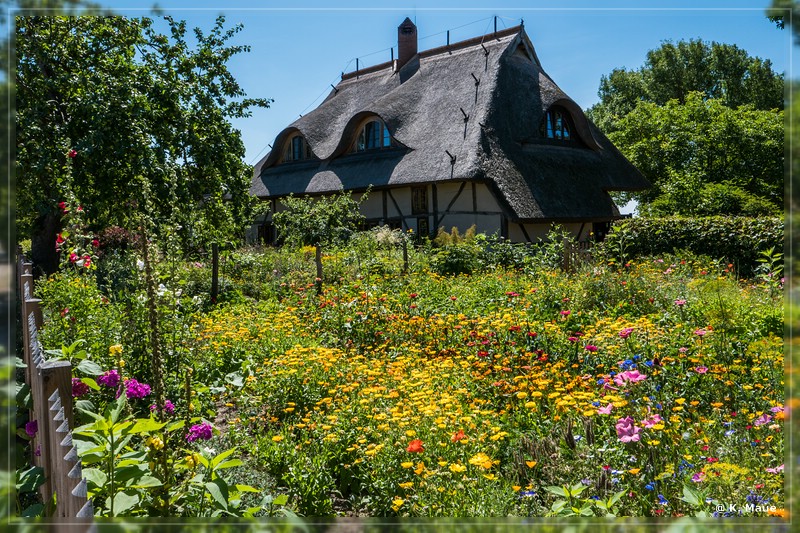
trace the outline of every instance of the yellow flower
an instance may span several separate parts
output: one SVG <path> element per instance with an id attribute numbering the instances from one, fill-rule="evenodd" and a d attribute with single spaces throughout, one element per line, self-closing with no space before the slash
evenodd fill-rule
<path id="1" fill-rule="evenodd" d="M 638 474 L 639 473 L 641 469 L 639 468 L 632 468 L 634 469 L 630 469 L 629 472 L 630 473 L 634 475 Z"/>
<path id="2" fill-rule="evenodd" d="M 452 464 L 449 466 L 449 470 L 454 473 L 460 473 L 465 471 L 466 467 L 460 464 Z"/>
<path id="3" fill-rule="evenodd" d="M 109 348 L 109 354 L 113 356 L 119 354 L 123 351 L 123 347 L 119 344 L 114 344 L 116 345 L 111 345 Z"/>
<path id="4" fill-rule="evenodd" d="M 392 509 L 395 511 L 399 510 L 399 508 L 403 505 L 405 501 L 401 498 L 397 498 L 392 501 Z"/>
<path id="5" fill-rule="evenodd" d="M 413 487 L 414 483 L 411 481 L 408 482 L 400 483 L 399 486 L 400 487 L 404 489 L 408 489 Z"/>
<path id="6" fill-rule="evenodd" d="M 413 462 L 403 462 L 402 464 L 401 462 L 401 467 L 405 469 L 411 468 L 413 466 Z"/>
<path id="7" fill-rule="evenodd" d="M 490 457 L 484 453 L 480 452 L 469 459 L 469 463 L 475 466 L 480 467 L 484 469 L 489 469 L 492 465 L 492 461 Z"/>
<path id="8" fill-rule="evenodd" d="M 527 392 L 523 391 L 517 393 L 517 398 L 522 399 L 526 398 L 528 396 Z"/>
<path id="9" fill-rule="evenodd" d="M 272 437 L 272 441 L 275 442 L 280 442 L 285 439 L 284 438 L 282 435 L 277 435 Z"/>
<path id="10" fill-rule="evenodd" d="M 537 462 L 538 461 L 525 461 L 525 464 L 530 468 L 532 468 L 536 466 Z"/>

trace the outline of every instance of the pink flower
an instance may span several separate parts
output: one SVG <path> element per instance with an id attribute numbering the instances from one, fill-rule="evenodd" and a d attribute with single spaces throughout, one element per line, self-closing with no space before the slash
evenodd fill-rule
<path id="1" fill-rule="evenodd" d="M 648 429 L 662 422 L 662 419 L 659 414 L 656 414 L 644 420 L 642 423 L 644 427 Z"/>
<path id="2" fill-rule="evenodd" d="M 701 328 L 698 329 L 693 332 L 700 337 L 703 337 L 707 332 L 705 329 Z"/>
<path id="3" fill-rule="evenodd" d="M 687 302 L 685 299 L 676 299 L 674 302 L 676 306 L 680 307 L 684 306 Z"/>
<path id="4" fill-rule="evenodd" d="M 606 407 L 602 407 L 597 409 L 597 413 L 599 414 L 603 414 L 607 415 L 610 414 L 613 408 L 613 404 L 609 403 Z"/>
<path id="5" fill-rule="evenodd" d="M 598 347 L 594 345 L 589 344 L 587 345 L 586 345 L 584 349 L 590 352 L 596 352 L 598 351 Z"/>
<path id="6" fill-rule="evenodd" d="M 630 336 L 633 331 L 633 328 L 624 328 L 624 329 L 620 331 L 618 335 L 619 335 L 620 338 L 626 339 Z"/>
<path id="7" fill-rule="evenodd" d="M 708 372 L 708 368 L 704 366 L 700 365 L 702 366 L 695 367 L 694 371 L 695 370 L 698 374 L 704 374 Z"/>
<path id="8" fill-rule="evenodd" d="M 769 473 L 776 474 L 777 474 L 784 471 L 784 463 L 779 466 L 774 468 L 766 468 L 765 471 Z"/>
<path id="9" fill-rule="evenodd" d="M 568 341 L 572 343 L 577 342 L 578 338 L 574 336 L 570 336 L 569 338 L 568 336 Z"/>
<path id="10" fill-rule="evenodd" d="M 772 420 L 771 416 L 767 414 L 764 414 L 753 422 L 754 425 L 757 426 L 765 425 L 766 424 Z"/>
<path id="11" fill-rule="evenodd" d="M 614 378 L 615 383 L 620 386 L 624 386 L 628 382 L 635 383 L 643 380 L 647 378 L 647 375 L 640 374 L 638 370 L 629 370 L 616 375 Z"/>
<path id="12" fill-rule="evenodd" d="M 616 424 L 616 429 L 619 440 L 624 443 L 633 442 L 638 442 L 640 439 L 640 434 L 641 428 L 634 425 L 634 420 L 629 416 L 623 419 L 619 419 Z"/>
<path id="13" fill-rule="evenodd" d="M 560 311 L 560 314 L 565 317 L 570 315 L 571 313 L 571 311 L 567 310 L 564 310 Z"/>
<path id="14" fill-rule="evenodd" d="M 695 473 L 691 478 L 693 482 L 697 483 L 702 482 L 705 478 L 705 473 L 701 471 L 702 472 Z"/>
<path id="15" fill-rule="evenodd" d="M 73 263 L 78 261 L 79 257 L 76 253 L 72 252 L 69 257 L 69 261 Z"/>

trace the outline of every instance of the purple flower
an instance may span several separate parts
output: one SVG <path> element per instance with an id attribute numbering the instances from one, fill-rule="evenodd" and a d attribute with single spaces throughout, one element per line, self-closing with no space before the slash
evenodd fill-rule
<path id="1" fill-rule="evenodd" d="M 33 420 L 25 423 L 25 431 L 27 435 L 31 438 L 35 436 L 38 431 L 38 420 Z"/>
<path id="2" fill-rule="evenodd" d="M 755 426 L 759 426 L 764 425 L 771 421 L 772 419 L 771 415 L 764 414 L 763 415 L 754 421 L 753 423 Z"/>
<path id="3" fill-rule="evenodd" d="M 186 436 L 186 440 L 189 442 L 193 442 L 198 439 L 207 440 L 212 439 L 212 427 L 209 423 L 205 422 L 199 425 L 194 425 L 191 427 L 189 432 Z"/>
<path id="4" fill-rule="evenodd" d="M 80 397 L 84 395 L 89 393 L 90 391 L 89 387 L 78 378 L 72 378 L 72 397 Z"/>
<path id="5" fill-rule="evenodd" d="M 164 408 L 164 412 L 169 415 L 173 414 L 175 409 L 174 405 L 169 399 L 165 400 Z M 150 410 L 154 412 L 157 408 L 158 407 L 154 404 L 150 406 Z"/>
<path id="6" fill-rule="evenodd" d="M 113 369 L 107 371 L 103 374 L 97 378 L 97 383 L 101 385 L 110 388 L 115 388 L 119 386 L 120 380 L 120 376 L 117 370 Z"/>
<path id="7" fill-rule="evenodd" d="M 697 483 L 702 482 L 705 478 L 705 473 L 701 471 L 702 472 L 695 473 L 691 478 L 693 482 Z"/>
<path id="8" fill-rule="evenodd" d="M 139 383 L 136 379 L 131 378 L 126 381 L 124 385 L 126 393 L 127 399 L 136 399 L 143 398 L 149 395 L 151 391 L 151 387 L 148 385 L 143 383 Z"/>

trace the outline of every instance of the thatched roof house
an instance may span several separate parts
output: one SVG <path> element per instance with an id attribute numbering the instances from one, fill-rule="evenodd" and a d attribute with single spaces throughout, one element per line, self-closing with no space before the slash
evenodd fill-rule
<path id="1" fill-rule="evenodd" d="M 554 223 L 562 223 L 584 239 L 592 231 L 601 233 L 620 213 L 606 191 L 645 189 L 650 185 L 543 70 L 534 48 L 522 26 L 417 53 L 416 26 L 407 18 L 398 29 L 398 59 L 346 75 L 318 107 L 288 126 L 275 139 L 272 151 L 256 164 L 251 193 L 273 203 L 273 210 L 281 208 L 278 199 L 292 193 L 316 195 L 348 190 L 357 194 L 372 186 L 372 191 L 361 209 L 372 224 L 387 224 L 432 235 L 439 226 L 466 228 L 476 223 L 478 231 L 497 232 L 515 241 L 534 241 Z"/>

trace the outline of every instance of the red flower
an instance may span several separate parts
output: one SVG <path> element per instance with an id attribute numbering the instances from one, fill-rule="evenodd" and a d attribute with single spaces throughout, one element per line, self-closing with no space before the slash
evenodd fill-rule
<path id="1" fill-rule="evenodd" d="M 422 445 L 422 441 L 419 439 L 413 439 L 409 444 L 406 450 L 411 453 L 420 453 L 424 451 L 424 447 Z"/>
<path id="2" fill-rule="evenodd" d="M 57 236 L 56 243 L 56 248 L 57 252 L 60 248 L 60 245 L 66 242 L 61 233 L 60 232 Z"/>
<path id="3" fill-rule="evenodd" d="M 74 262 L 78 261 L 79 257 L 74 253 L 75 252 L 71 253 L 69 257 L 69 261 L 74 263 Z"/>
<path id="4" fill-rule="evenodd" d="M 458 432 L 452 435 L 451 440 L 452 442 L 456 442 L 466 438 L 466 436 L 463 431 L 464 430 L 459 430 Z"/>
<path id="5" fill-rule="evenodd" d="M 69 212 L 66 202 L 62 201 L 58 204 L 59 209 L 61 209 L 62 213 L 65 214 Z"/>
<path id="6" fill-rule="evenodd" d="M 411 299 L 414 299 L 418 297 L 418 294 L 416 293 L 410 293 L 409 296 Z"/>
<path id="7" fill-rule="evenodd" d="M 76 150 L 72 149 L 68 151 L 68 157 L 73 158 L 75 158 L 77 155 L 78 154 Z"/>
<path id="8" fill-rule="evenodd" d="M 95 247 L 99 247 L 100 245 L 99 239 L 95 238 L 92 241 L 92 246 Z"/>

